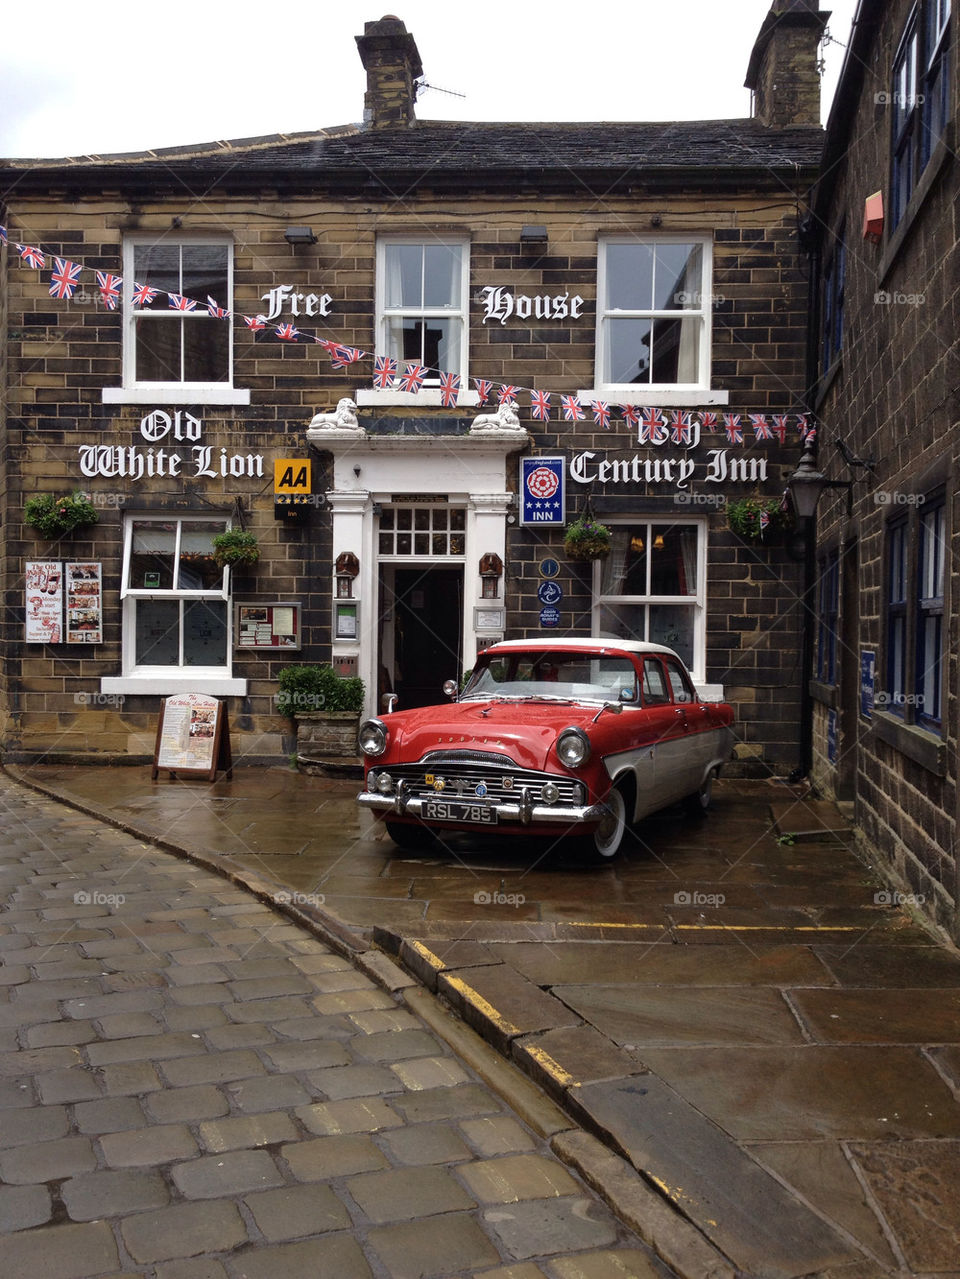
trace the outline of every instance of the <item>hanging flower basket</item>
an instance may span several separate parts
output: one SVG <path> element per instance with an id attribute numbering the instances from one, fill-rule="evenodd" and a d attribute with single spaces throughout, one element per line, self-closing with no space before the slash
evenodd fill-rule
<path id="1" fill-rule="evenodd" d="M 56 539 L 71 533 L 75 528 L 93 525 L 98 522 L 98 512 L 86 495 L 81 492 L 76 492 L 70 495 L 60 497 L 49 494 L 36 495 L 28 500 L 24 509 L 24 521 L 33 527 L 45 538 Z"/>
<path id="2" fill-rule="evenodd" d="M 609 554 L 611 547 L 611 534 L 607 527 L 588 516 L 582 516 L 571 524 L 566 530 L 564 536 L 564 549 L 568 559 L 584 561 L 590 561 L 602 558 Z"/>
<path id="3" fill-rule="evenodd" d="M 213 537 L 213 557 L 218 567 L 237 567 L 255 563 L 259 560 L 260 552 L 257 537 L 253 532 L 237 529 L 230 529 Z"/>
<path id="4" fill-rule="evenodd" d="M 728 525 L 736 535 L 749 542 L 758 543 L 768 540 L 775 534 L 787 529 L 791 522 L 789 515 L 783 508 L 783 500 L 775 498 L 769 499 L 750 497 L 728 502 L 726 509 Z"/>

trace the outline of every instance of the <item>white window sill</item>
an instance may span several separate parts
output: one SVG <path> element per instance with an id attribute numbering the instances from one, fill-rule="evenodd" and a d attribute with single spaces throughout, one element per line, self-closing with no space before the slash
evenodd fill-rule
<path id="1" fill-rule="evenodd" d="M 202 405 L 244 406 L 250 404 L 250 391 L 222 385 L 191 386 L 180 384 L 165 384 L 158 383 L 140 387 L 102 388 L 102 403 L 109 404 L 154 406 L 158 404 L 191 406 Z"/>
<path id="2" fill-rule="evenodd" d="M 435 406 L 442 406 L 442 394 L 440 388 L 427 388 L 418 392 L 406 392 L 394 390 L 371 388 L 357 388 L 354 394 L 355 403 L 359 406 L 370 405 L 411 405 L 428 407 Z M 478 406 L 480 402 L 478 393 L 473 390 L 462 390 L 459 395 L 457 404 L 451 408 L 470 408 Z"/>
<path id="3" fill-rule="evenodd" d="M 182 693 L 198 693 L 223 696 L 246 696 L 248 680 L 223 676 L 183 675 L 132 676 L 102 677 L 100 690 L 101 694 L 147 695 L 160 695 L 164 696 Z"/>
<path id="4" fill-rule="evenodd" d="M 675 389 L 645 389 L 632 384 L 628 386 L 612 385 L 577 391 L 577 396 L 583 406 L 592 401 L 600 400 L 608 403 L 652 407 L 687 407 L 729 404 L 729 392 L 695 387 L 682 387 Z"/>

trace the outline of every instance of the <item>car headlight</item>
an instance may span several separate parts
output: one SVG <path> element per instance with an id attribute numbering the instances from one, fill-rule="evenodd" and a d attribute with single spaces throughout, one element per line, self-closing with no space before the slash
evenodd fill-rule
<path id="1" fill-rule="evenodd" d="M 361 726 L 358 733 L 358 742 L 361 752 L 368 756 L 381 756 L 386 749 L 388 734 L 385 724 L 380 719 L 371 719 L 364 722 Z"/>
<path id="2" fill-rule="evenodd" d="M 589 759 L 591 752 L 591 747 L 589 739 L 584 731 L 578 728 L 569 728 L 562 731 L 557 740 L 556 751 L 559 759 L 566 768 L 578 768 Z"/>

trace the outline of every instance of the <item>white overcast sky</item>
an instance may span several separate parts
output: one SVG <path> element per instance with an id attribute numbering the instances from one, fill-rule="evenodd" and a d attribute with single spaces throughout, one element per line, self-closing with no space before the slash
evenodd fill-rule
<path id="1" fill-rule="evenodd" d="M 167 0 L 162 6 L 121 0 L 46 0 L 33 19 L 7 21 L 0 62 L 4 107 L 0 120 L 0 156 L 43 157 L 124 151 L 317 128 L 360 121 L 365 80 L 354 40 L 366 21 L 396 12 L 416 39 L 428 83 L 466 95 L 462 99 L 431 90 L 422 94 L 416 108 L 419 118 L 479 120 L 663 120 L 748 116 L 750 94 L 742 87 L 750 51 L 771 0 L 602 0 L 549 4 L 541 0 L 484 0 L 472 6 L 449 0 L 317 0 L 283 5 L 274 0 Z M 829 30 L 838 43 L 825 46 L 824 115 L 828 107 L 849 35 L 855 0 L 820 1 L 832 12 Z"/>

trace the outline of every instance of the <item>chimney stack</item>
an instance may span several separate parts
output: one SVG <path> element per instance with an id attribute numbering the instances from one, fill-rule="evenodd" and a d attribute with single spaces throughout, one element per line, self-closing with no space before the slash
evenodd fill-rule
<path id="1" fill-rule="evenodd" d="M 386 15 L 378 21 L 365 23 L 364 34 L 356 39 L 361 59 L 367 74 L 367 88 L 364 99 L 364 124 L 370 128 L 399 127 L 414 122 L 415 81 L 424 74 L 414 37 L 406 30 L 403 21 L 392 15 Z"/>
<path id="2" fill-rule="evenodd" d="M 819 46 L 830 12 L 819 10 L 819 0 L 774 0 L 751 53 L 745 84 L 754 94 L 753 117 L 769 127 L 820 126 L 820 99 Z"/>

